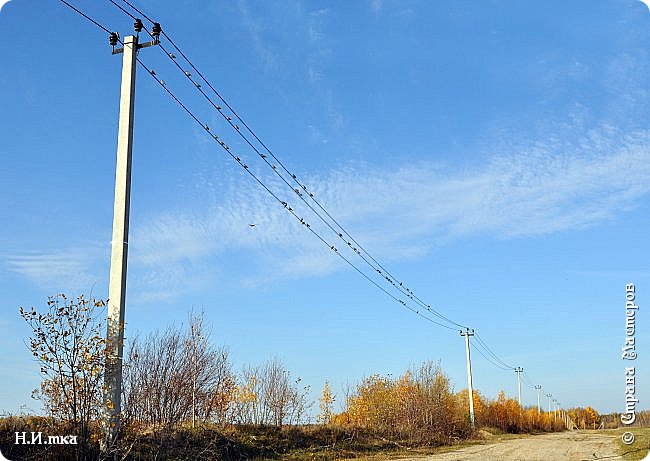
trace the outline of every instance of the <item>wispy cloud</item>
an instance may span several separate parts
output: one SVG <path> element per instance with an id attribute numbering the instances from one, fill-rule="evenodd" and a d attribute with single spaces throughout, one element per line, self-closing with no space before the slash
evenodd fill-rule
<path id="1" fill-rule="evenodd" d="M 381 0 L 371 0 L 370 3 L 370 9 L 373 14 L 377 17 L 382 14 L 383 6 L 383 1 Z"/>
<path id="2" fill-rule="evenodd" d="M 90 244 L 73 248 L 40 250 L 5 255 L 5 262 L 8 269 L 23 276 L 42 288 L 51 290 L 80 291 L 91 289 L 104 278 L 106 274 L 101 274 L 99 267 L 102 262 L 107 262 L 110 250 L 109 245 Z"/>
<path id="3" fill-rule="evenodd" d="M 325 32 L 330 16 L 330 11 L 325 9 L 310 11 L 305 19 L 307 23 L 306 31 L 308 48 L 306 60 L 307 64 L 306 72 L 308 80 L 315 92 L 319 97 L 329 121 L 330 128 L 338 130 L 344 126 L 344 117 L 336 102 L 336 98 L 326 70 L 330 61 L 334 58 L 334 48 L 330 38 Z"/>
<path id="4" fill-rule="evenodd" d="M 254 47 L 255 51 L 263 63 L 265 70 L 269 71 L 277 68 L 277 56 L 265 43 L 263 35 L 264 28 L 262 24 L 253 17 L 248 4 L 246 0 L 239 0 L 237 4 L 239 13 L 243 24 L 247 31 Z"/>
<path id="5" fill-rule="evenodd" d="M 539 142 L 503 143 L 485 148 L 475 156 L 483 160 L 460 168 L 449 164 L 422 162 L 383 168 L 356 164 L 317 175 L 301 175 L 304 182 L 331 214 L 374 256 L 387 263 L 421 258 L 434 248 L 461 238 L 486 237 L 497 239 L 524 238 L 579 230 L 615 219 L 635 209 L 650 190 L 650 131 L 625 134 L 605 125 L 598 130 L 569 132 Z M 218 194 L 211 180 L 201 182 L 203 200 L 192 205 L 141 218 L 133 223 L 130 244 L 130 292 L 134 300 L 163 301 L 209 286 L 217 279 L 245 286 L 254 286 L 282 279 L 320 276 L 340 270 L 346 265 L 329 250 L 329 244 L 346 247 L 277 177 L 260 173 L 263 180 L 326 240 L 326 246 L 254 182 L 219 183 Z M 87 289 L 102 279 L 100 269 L 108 260 L 109 246 L 91 244 L 81 247 L 5 255 L 6 267 L 48 289 Z"/>
<path id="6" fill-rule="evenodd" d="M 650 190 L 650 134 L 646 132 L 623 136 L 615 130 L 605 128 L 565 141 L 553 140 L 545 142 L 495 147 L 480 165 L 460 170 L 448 165 L 426 163 L 406 164 L 390 169 L 357 166 L 331 171 L 325 176 L 307 176 L 303 178 L 320 202 L 374 255 L 387 262 L 420 258 L 434 247 L 456 239 L 485 235 L 497 239 L 521 238 L 582 229 L 610 220 L 634 209 Z M 178 210 L 148 219 L 137 226 L 132 241 L 133 261 L 151 275 L 148 283 L 160 286 L 183 286 L 189 275 L 205 270 L 214 271 L 223 266 L 243 264 L 239 269 L 240 283 L 255 284 L 273 279 L 318 276 L 339 270 L 345 265 L 324 245 L 254 184 L 248 183 L 226 192 L 224 200 L 198 212 Z M 339 244 L 336 236 L 303 206 L 287 193 L 296 210 L 329 242 Z M 282 190 L 282 184 L 269 176 L 264 179 L 276 190 Z"/>

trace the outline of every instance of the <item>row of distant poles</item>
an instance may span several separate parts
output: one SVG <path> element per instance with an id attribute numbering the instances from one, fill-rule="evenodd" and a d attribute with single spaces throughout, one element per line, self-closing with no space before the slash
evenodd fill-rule
<path id="1" fill-rule="evenodd" d="M 117 440 L 120 428 L 122 381 L 122 361 L 124 341 L 125 305 L 130 202 L 135 83 L 138 49 L 158 45 L 160 34 L 162 30 L 160 24 L 155 23 L 151 31 L 152 41 L 139 44 L 139 33 L 144 29 L 141 19 L 136 19 L 134 26 L 136 36 L 126 36 L 122 43 L 116 33 L 111 33 L 109 39 L 113 54 L 123 54 L 119 116 L 113 223 L 109 285 L 109 294 L 107 324 L 107 351 L 105 372 L 106 440 L 103 449 L 114 446 Z M 123 48 L 116 48 L 119 42 Z"/>
<path id="2" fill-rule="evenodd" d="M 103 449 L 113 446 L 117 441 L 120 425 L 122 382 L 122 362 L 124 339 L 125 304 L 130 200 L 132 152 L 136 66 L 138 49 L 158 45 L 162 29 L 159 23 L 154 23 L 150 34 L 154 40 L 139 44 L 139 33 L 144 29 L 141 19 L 136 19 L 134 24 L 135 36 L 126 36 L 122 42 L 116 32 L 111 32 L 109 40 L 113 54 L 123 54 L 118 133 L 113 225 L 109 288 L 109 295 L 107 325 L 107 352 L 105 376 L 106 438 Z M 470 344 L 470 337 L 475 335 L 473 329 L 466 328 L 459 333 L 465 338 L 468 384 L 470 426 L 475 429 L 475 421 Z M 518 394 L 518 402 L 521 407 L 521 374 L 524 370 L 520 367 L 516 367 Z M 537 408 L 541 412 L 540 399 L 541 385 L 534 385 L 537 392 Z M 555 414 L 559 409 L 559 402 L 553 398 Z M 551 411 L 551 394 L 546 394 L 549 400 L 549 414 Z M 562 418 L 566 420 L 566 415 L 562 412 Z M 120 43 L 123 48 L 115 48 Z"/>

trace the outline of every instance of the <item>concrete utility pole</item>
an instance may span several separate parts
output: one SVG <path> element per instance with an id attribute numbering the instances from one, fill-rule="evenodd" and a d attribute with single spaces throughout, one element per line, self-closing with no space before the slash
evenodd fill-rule
<path id="1" fill-rule="evenodd" d="M 160 25 L 156 23 L 152 29 L 153 41 L 139 44 L 137 35 L 125 37 L 122 49 L 114 49 L 119 40 L 116 33 L 111 33 L 110 42 L 113 47 L 113 54 L 123 53 L 123 62 L 121 86 L 114 203 L 114 213 L 110 270 L 106 344 L 107 352 L 105 370 L 106 442 L 107 446 L 113 445 L 117 438 L 120 428 L 122 379 L 122 360 L 124 340 L 125 306 L 130 200 L 133 128 L 137 49 L 158 44 L 158 37 L 161 31 Z M 142 31 L 142 22 L 136 19 L 135 26 L 136 33 Z"/>
<path id="2" fill-rule="evenodd" d="M 523 368 L 519 367 L 515 368 L 515 370 L 517 374 L 518 394 L 518 402 L 520 407 L 522 406 L 521 399 L 521 386 L 520 373 L 524 371 Z"/>
<path id="3" fill-rule="evenodd" d="M 548 412 L 550 416 L 551 410 L 551 400 L 552 394 L 549 393 L 544 395 L 548 398 Z"/>
<path id="4" fill-rule="evenodd" d="M 538 413 L 541 413 L 540 398 L 540 392 L 542 388 L 542 386 L 540 385 L 535 385 L 534 387 L 537 391 L 537 401 Z"/>
<path id="5" fill-rule="evenodd" d="M 541 385 L 535 385 L 534 388 L 537 392 L 537 404 L 538 412 L 541 413 L 540 396 L 541 391 L 542 387 Z"/>
<path id="6" fill-rule="evenodd" d="M 201 337 L 195 330 L 194 318 L 190 317 L 191 327 L 191 333 L 193 353 L 193 375 L 192 398 L 192 428 L 195 429 L 196 411 L 196 399 L 197 377 L 197 340 Z"/>
<path id="7" fill-rule="evenodd" d="M 473 431 L 475 428 L 474 404 L 473 399 L 473 391 L 472 380 L 471 363 L 470 348 L 469 337 L 474 335 L 474 330 L 467 329 L 466 327 L 465 331 L 460 330 L 460 335 L 465 337 L 467 367 L 468 379 L 469 408 L 470 424 Z"/>
<path id="8" fill-rule="evenodd" d="M 556 399 L 552 399 L 553 404 L 553 408 L 554 422 L 557 420 L 557 401 Z"/>
<path id="9" fill-rule="evenodd" d="M 115 439 L 119 431 L 121 404 L 122 374 L 122 364 L 127 263 L 131 176 L 133 125 L 135 89 L 136 57 L 138 38 L 134 36 L 128 36 L 124 39 L 122 76 L 118 133 L 113 230 L 109 286 L 109 294 L 107 328 L 107 353 L 105 374 L 107 418 L 109 444 Z"/>

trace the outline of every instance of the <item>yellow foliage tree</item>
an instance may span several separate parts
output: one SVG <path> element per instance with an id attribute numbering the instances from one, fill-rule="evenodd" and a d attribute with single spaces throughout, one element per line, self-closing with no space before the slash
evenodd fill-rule
<path id="1" fill-rule="evenodd" d="M 105 356 L 105 341 L 102 334 L 102 324 L 96 319 L 95 310 L 106 305 L 103 300 L 87 299 L 82 295 L 72 299 L 62 293 L 48 298 L 47 307 L 39 312 L 33 307 L 27 310 L 20 306 L 20 314 L 33 331 L 29 343 L 29 349 L 39 364 L 43 380 L 39 389 L 33 392 L 33 397 L 42 400 L 47 410 L 53 417 L 71 424 L 82 441 L 79 447 L 85 447 L 85 443 L 90 439 L 90 423 L 101 415 L 103 388 L 103 376 Z"/>
<path id="2" fill-rule="evenodd" d="M 317 418 L 320 423 L 325 425 L 330 423 L 332 419 L 333 411 L 333 406 L 335 399 L 335 397 L 330 387 L 328 382 L 326 381 L 323 389 L 321 393 L 321 397 L 319 399 L 320 413 Z"/>

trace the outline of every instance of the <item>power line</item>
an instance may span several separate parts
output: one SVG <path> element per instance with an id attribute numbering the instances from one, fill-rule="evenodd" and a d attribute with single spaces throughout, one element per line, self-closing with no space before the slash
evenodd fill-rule
<path id="1" fill-rule="evenodd" d="M 331 220 L 351 240 L 347 241 L 340 231 L 337 235 L 359 256 L 380 275 L 387 274 L 383 277 L 403 294 L 429 312 L 454 325 L 467 329 L 468 327 L 455 322 L 434 309 L 423 301 L 401 282 L 396 278 L 353 238 L 351 234 L 325 209 L 298 179 L 295 174 L 290 173 L 286 167 L 261 140 L 187 57 L 166 33 L 162 31 L 163 35 L 231 112 L 263 148 L 302 189 Z M 207 132 L 244 170 L 300 223 L 364 278 L 395 301 L 429 322 L 450 330 L 456 329 L 432 319 L 418 309 L 408 305 L 406 301 L 397 297 L 389 292 L 343 255 L 340 251 L 317 232 L 284 201 L 263 182 L 258 176 L 254 174 L 238 155 L 233 154 L 228 145 L 209 129 L 167 86 L 164 81 L 157 78 L 154 71 L 137 58 L 138 62 L 193 120 Z M 240 135 L 246 142 L 276 173 L 287 185 L 292 186 L 250 141 L 221 109 L 201 88 L 175 60 L 173 54 L 162 48 L 168 56 L 213 106 Z M 479 347 L 474 346 L 475 350 L 493 365 L 503 370 L 510 370 L 514 369 L 495 354 L 476 332 Z M 109 29 L 64 0 L 59 0 L 64 4 L 109 34 L 114 34 Z M 300 190 L 294 190 L 298 196 L 331 230 L 336 230 L 305 199 Z M 129 6 L 152 23 L 157 24 L 129 2 L 122 0 Z M 113 1 L 109 1 L 133 19 L 139 19 Z M 362 252 L 376 264 L 375 268 L 360 252 Z M 359 248 L 354 247 L 351 242 L 355 243 Z M 482 349 L 489 355 L 484 355 Z"/>
<path id="2" fill-rule="evenodd" d="M 476 337 L 477 341 L 481 344 L 490 355 L 505 368 L 511 370 L 515 368 L 515 367 L 507 363 L 497 356 L 489 347 L 486 342 L 482 339 L 478 333 L 476 333 Z"/>
<path id="3" fill-rule="evenodd" d="M 434 324 L 450 330 L 456 329 L 436 321 L 425 315 L 419 310 L 408 305 L 406 301 L 395 296 L 381 286 L 342 254 L 338 250 L 334 245 L 330 245 L 319 233 L 312 229 L 309 223 L 299 216 L 287 202 L 282 200 L 256 175 L 249 169 L 248 165 L 243 162 L 240 157 L 232 153 L 227 145 L 215 134 L 211 136 L 250 176 L 298 220 L 306 228 L 343 260 L 368 281 L 395 301 L 424 319 Z M 208 132 L 210 132 L 209 127 L 201 122 L 197 116 L 167 87 L 164 81 L 156 77 L 156 73 L 145 64 L 138 58 L 136 60 L 147 72 L 176 102 L 193 120 Z M 112 35 L 112 32 L 84 13 L 71 5 L 64 0 L 59 0 L 63 3 L 103 30 Z"/>
<path id="4" fill-rule="evenodd" d="M 160 48 L 165 54 L 212 106 L 254 151 L 273 171 L 327 227 L 345 243 L 367 264 L 388 283 L 407 297 L 427 311 L 445 321 L 458 327 L 465 328 L 469 327 L 456 322 L 434 309 L 423 301 L 382 265 L 333 217 L 298 178 L 295 173 L 291 173 L 281 160 L 270 150 L 212 84 L 207 79 L 180 48 L 175 43 L 169 35 L 163 29 L 162 34 L 189 65 L 192 69 L 230 111 L 233 115 L 259 144 L 267 154 L 271 156 L 281 168 L 291 179 L 287 179 L 252 142 L 242 131 L 238 124 L 234 123 L 231 117 L 225 113 L 220 105 L 215 103 L 209 95 L 202 89 L 200 84 L 191 77 L 191 73 L 182 67 L 178 62 L 175 55 L 168 51 L 161 43 Z M 153 23 L 155 22 L 127 0 L 123 0 L 127 5 Z M 330 221 L 321 215 L 309 202 L 304 196 L 308 196 Z M 113 0 L 108 0 L 123 11 L 125 10 Z M 292 179 L 299 187 L 295 188 L 290 182 Z M 137 19 L 131 13 L 125 12 L 131 17 Z"/>
<path id="5" fill-rule="evenodd" d="M 505 371 L 511 371 L 511 368 L 507 368 L 503 366 L 496 362 L 488 356 L 484 354 L 482 350 L 476 346 L 479 343 L 472 343 L 471 346 L 477 352 L 484 358 L 493 365 L 498 368 Z"/>
<path id="6" fill-rule="evenodd" d="M 106 27 L 101 24 L 97 21 L 81 11 L 71 4 L 64 0 L 59 0 L 59 1 L 67 6 L 86 19 L 109 34 L 110 34 L 114 33 Z"/>
<path id="7" fill-rule="evenodd" d="M 526 381 L 527 385 L 532 388 L 535 388 L 535 384 L 526 371 L 524 371 L 523 374 L 524 381 Z"/>
<path id="8" fill-rule="evenodd" d="M 142 16 L 147 20 L 153 24 L 155 24 L 155 21 L 154 21 L 148 16 L 132 4 L 128 1 L 127 0 L 123 0 L 124 4 L 125 3 L 135 11 Z"/>
<path id="9" fill-rule="evenodd" d="M 137 20 L 138 18 L 129 12 L 113 0 L 107 0 L 119 9 L 124 13 L 130 17 L 134 20 Z"/>
<path id="10" fill-rule="evenodd" d="M 394 300 L 421 317 L 439 326 L 455 331 L 455 328 L 446 325 L 438 322 L 425 315 L 419 310 L 408 305 L 407 302 L 396 297 L 372 279 L 347 258 L 338 251 L 335 246 L 326 241 L 319 233 L 312 228 L 310 224 L 300 217 L 286 201 L 284 201 L 274 192 L 256 175 L 250 169 L 247 164 L 243 162 L 239 156 L 231 152 L 230 148 L 224 142 L 219 140 L 217 134 L 210 135 L 222 148 L 234 160 L 263 188 L 295 218 L 301 224 L 305 227 L 324 244 L 329 248 L 362 276 L 379 289 Z M 163 80 L 157 78 L 155 73 L 138 58 L 137 61 L 147 72 L 176 102 L 193 120 L 207 132 L 210 132 L 209 128 L 170 90 Z"/>
<path id="11" fill-rule="evenodd" d="M 277 201 L 285 207 L 296 220 L 310 231 L 317 238 L 370 283 L 401 305 L 429 322 L 450 330 L 456 329 L 436 321 L 426 315 L 417 308 L 413 308 L 403 299 L 397 297 L 385 289 L 347 258 L 316 231 L 268 186 L 256 175 L 249 168 L 247 164 L 242 161 L 240 157 L 232 153 L 229 146 L 215 134 L 212 134 L 207 124 L 203 124 L 197 116 L 168 88 L 164 82 L 155 76 L 155 72 L 147 67 L 141 60 L 136 57 L 137 61 L 195 122 L 209 133 L 214 140 L 263 188 Z M 345 243 L 370 266 L 380 274 L 384 271 L 386 280 L 412 301 L 419 304 L 427 311 L 452 324 L 465 328 L 468 333 L 469 328 L 457 323 L 433 309 L 400 282 L 349 234 L 326 210 L 297 178 L 295 174 L 291 174 L 277 157 L 272 153 L 239 116 L 172 41 L 164 31 L 163 34 L 216 94 L 248 131 L 281 166 L 284 171 L 302 188 L 317 205 L 345 234 L 359 249 L 355 248 L 349 240 Z M 494 353 L 480 336 L 476 332 L 477 345 L 473 346 L 475 351 L 496 367 L 505 370 L 523 371 L 520 367 L 515 370 Z M 223 113 L 203 91 L 198 83 L 194 82 L 188 71 L 183 72 L 209 101 L 226 119 L 229 123 L 261 158 L 265 159 L 264 155 L 242 134 L 238 126 L 232 123 L 231 118 Z M 117 35 L 99 22 L 64 0 L 59 1 L 111 36 L 111 44 L 121 42 Z M 330 229 L 334 230 L 332 225 L 327 222 L 312 206 L 307 203 L 299 189 L 294 189 L 297 195 Z M 112 0 L 108 0 L 113 4 L 136 21 L 136 31 L 143 29 L 140 20 L 118 5 Z M 534 386 L 528 376 L 524 373 L 524 378 L 532 388 L 539 389 L 539 386 Z M 361 253 L 365 253 L 378 267 L 373 266 Z M 291 186 L 283 175 L 278 174 L 287 185 Z M 126 0 L 124 2 L 142 14 Z M 338 237 L 347 241 L 339 231 Z M 160 26 L 155 22 L 154 32 Z M 173 59 L 173 54 L 166 52 L 169 57 Z M 149 18 L 143 14 L 147 20 L 154 22 Z M 176 63 L 180 70 L 184 70 Z M 545 394 L 550 399 L 551 395 Z M 139 30 L 137 22 L 141 26 Z M 554 399 L 554 403 L 560 404 Z M 482 348 L 488 355 L 484 354 Z"/>

